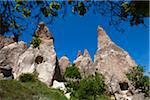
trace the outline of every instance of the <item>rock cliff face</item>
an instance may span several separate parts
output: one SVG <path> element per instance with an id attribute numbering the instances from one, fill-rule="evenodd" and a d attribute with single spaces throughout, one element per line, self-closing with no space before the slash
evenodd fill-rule
<path id="1" fill-rule="evenodd" d="M 133 59 L 130 56 L 127 52 L 119 47 L 113 42 L 111 40 L 105 32 L 101 27 L 98 27 L 98 48 L 94 57 L 94 61 L 93 66 L 96 70 L 96 72 L 102 73 L 105 76 L 106 80 L 105 80 L 109 87 L 110 91 L 114 93 L 122 90 L 119 84 L 123 83 L 127 84 L 127 86 L 126 90 L 128 90 L 128 86 L 130 83 L 127 78 L 126 75 L 126 74 L 129 70 L 131 68 L 135 66 L 137 66 Z M 129 87 L 130 89 L 131 87 L 129 85 Z"/>
<path id="2" fill-rule="evenodd" d="M 41 39 L 41 42 L 38 48 L 32 48 L 32 46 L 31 46 L 20 56 L 19 57 L 18 66 L 14 73 L 16 77 L 17 78 L 20 74 L 25 73 L 30 73 L 37 72 L 38 74 L 38 79 L 43 82 L 47 84 L 47 85 L 51 85 L 52 83 L 52 81 L 56 64 L 56 53 L 54 49 L 53 40 L 52 36 L 45 24 L 43 23 L 44 22 L 40 23 L 38 28 L 35 34 Z"/>
<path id="3" fill-rule="evenodd" d="M 126 77 L 124 76 L 127 71 L 131 68 L 135 66 L 136 66 L 136 64 L 132 58 L 131 58 L 127 52 L 119 47 L 113 42 L 110 39 L 103 29 L 100 27 L 98 27 L 98 48 L 94 57 L 94 65 L 93 65 L 97 70 L 98 71 L 102 73 L 107 76 L 111 76 L 115 78 L 113 79 L 117 79 L 116 80 L 121 82 L 126 80 Z"/>
<path id="4" fill-rule="evenodd" d="M 31 45 L 28 49 L 25 43 L 21 41 L 21 42 L 9 44 L 1 49 L 0 52 L 0 66 L 1 70 L 3 68 L 6 70 L 11 69 L 15 79 L 19 77 L 22 73 L 30 73 L 37 72 L 38 74 L 38 79 L 43 82 L 47 84 L 47 85 L 51 85 L 52 84 L 52 80 L 55 72 L 56 62 L 56 53 L 54 49 L 53 40 L 52 34 L 49 31 L 46 25 L 42 22 L 41 22 L 38 27 L 35 34 L 41 39 L 41 42 L 38 48 L 33 48 Z"/>
<path id="5" fill-rule="evenodd" d="M 21 41 L 22 42 L 16 43 L 15 42 L 3 47 L 4 48 L 0 49 L 0 72 L 2 72 L 4 76 L 4 78 L 12 77 L 12 73 L 14 70 L 15 69 L 18 67 L 17 64 L 17 63 L 19 59 L 18 59 L 21 54 L 24 53 L 27 48 L 26 44 L 25 43 Z"/>

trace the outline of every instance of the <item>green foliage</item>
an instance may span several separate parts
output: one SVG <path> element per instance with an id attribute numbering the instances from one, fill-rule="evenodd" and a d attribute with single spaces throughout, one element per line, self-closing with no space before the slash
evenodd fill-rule
<path id="1" fill-rule="evenodd" d="M 14 80 L 0 80 L 0 99 L 3 100 L 67 100 L 67 99 L 59 90 L 55 89 L 48 88 L 45 84 L 39 81 L 31 82 L 22 82 Z"/>
<path id="2" fill-rule="evenodd" d="M 60 10 L 61 7 L 59 3 L 55 2 L 51 2 L 50 5 L 50 9 Z"/>
<path id="3" fill-rule="evenodd" d="M 78 98 L 80 100 L 94 100 L 100 98 L 103 94 L 104 96 L 104 93 L 106 89 L 106 85 L 105 85 L 103 76 L 99 74 L 94 75 L 96 76 L 89 76 L 84 78 L 79 81 L 71 81 L 67 82 L 66 86 L 68 91 L 71 92 L 71 95 L 73 99 Z"/>
<path id="4" fill-rule="evenodd" d="M 129 15 L 130 17 L 130 24 L 131 26 L 140 24 L 144 24 L 144 17 L 149 17 L 150 16 L 148 12 L 149 12 L 149 1 L 132 1 L 130 2 L 126 2 L 122 3 L 122 7 L 123 7 L 121 14 L 122 17 L 127 18 L 128 18 Z"/>
<path id="5" fill-rule="evenodd" d="M 114 26 L 117 25 L 123 21 L 129 21 L 131 26 L 140 24 L 144 24 L 144 18 L 150 16 L 149 13 L 149 1 L 141 1 L 131 0 L 127 2 L 128 1 L 111 2 L 109 1 L 105 2 L 101 1 L 97 2 L 98 1 L 84 0 L 79 0 L 81 1 L 75 0 L 69 0 L 65 1 L 56 0 L 58 1 L 50 0 L 45 0 L 47 1 L 41 0 L 35 0 L 32 2 L 30 2 L 26 0 L 14 0 L 16 1 L 1 0 L 0 5 L 1 9 L 0 10 L 0 34 L 3 35 L 9 32 L 17 38 L 16 34 L 21 34 L 24 30 L 25 32 L 26 27 L 29 26 L 34 23 L 40 21 L 43 16 L 44 15 L 48 20 L 47 23 L 52 23 L 55 19 L 56 17 L 61 18 L 63 18 L 71 12 L 68 12 L 68 8 L 72 8 L 72 13 L 76 15 L 84 16 L 88 11 L 93 10 L 94 15 L 95 14 L 100 14 L 103 16 L 111 16 L 110 19 L 109 24 Z M 14 22 L 16 23 L 17 27 L 11 27 L 13 21 Z M 31 23 L 27 22 L 29 17 Z M 118 31 L 118 27 L 114 27 L 117 29 Z M 50 21 L 49 19 L 50 17 L 51 19 Z M 109 9 L 104 9 L 107 8 Z"/>
<path id="6" fill-rule="evenodd" d="M 67 67 L 64 75 L 66 78 L 70 78 L 81 79 L 81 75 L 78 68 L 74 65 Z"/>
<path id="7" fill-rule="evenodd" d="M 22 82 L 32 82 L 36 81 L 35 75 L 30 73 L 23 73 L 25 74 L 21 74 L 19 77 L 19 80 Z"/>
<path id="8" fill-rule="evenodd" d="M 41 43 L 41 39 L 37 36 L 33 37 L 33 38 L 31 43 L 33 47 L 34 48 L 39 47 L 40 43 Z"/>
<path id="9" fill-rule="evenodd" d="M 76 94 L 75 93 L 79 88 L 79 82 L 77 81 L 67 81 L 67 83 L 65 85 L 67 89 L 67 92 L 71 92 L 72 95 Z"/>
<path id="10" fill-rule="evenodd" d="M 136 66 L 138 67 L 133 67 L 135 68 L 131 69 L 129 73 L 127 73 L 127 75 L 128 79 L 132 82 L 133 86 L 137 89 L 141 89 L 141 92 L 145 93 L 145 96 L 148 96 L 150 92 L 149 88 L 150 90 L 149 80 L 150 80 L 148 76 L 144 76 L 144 70 L 142 66 Z"/>

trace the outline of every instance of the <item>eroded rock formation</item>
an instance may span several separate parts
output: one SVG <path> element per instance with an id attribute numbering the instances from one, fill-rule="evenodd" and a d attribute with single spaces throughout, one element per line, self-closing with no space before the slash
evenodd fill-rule
<path id="1" fill-rule="evenodd" d="M 21 41 L 21 42 L 9 44 L 9 40 L 8 42 L 7 45 L 0 50 L 0 68 L 2 68 L 9 69 L 6 67 L 12 68 L 13 71 L 12 72 L 14 76 L 15 79 L 19 77 L 22 73 L 30 73 L 37 72 L 38 74 L 38 79 L 43 82 L 47 84 L 47 85 L 51 85 L 52 83 L 53 76 L 55 71 L 56 63 L 56 53 L 54 49 L 53 40 L 52 34 L 49 31 L 47 26 L 42 22 L 41 22 L 38 27 L 35 34 L 41 39 L 41 42 L 38 48 L 34 48 L 33 49 L 32 44 L 28 49 L 25 43 Z M 1 43 L 5 44 L 4 42 Z"/>
<path id="2" fill-rule="evenodd" d="M 61 72 L 61 75 L 64 76 L 65 71 L 67 67 L 71 64 L 69 60 L 66 56 L 62 56 L 59 60 L 59 64 Z"/>
<path id="3" fill-rule="evenodd" d="M 78 67 L 81 74 L 81 75 L 86 76 L 94 73 L 94 70 L 92 66 L 93 63 L 91 58 L 87 49 L 85 49 L 83 55 L 82 54 L 79 50 L 76 60 L 75 59 L 73 63 Z"/>
<path id="4" fill-rule="evenodd" d="M 2 36 L 0 36 L 0 80 L 1 78 L 5 78 L 7 79 L 11 77 L 12 78 L 18 79 L 19 75 L 23 73 L 32 73 L 36 72 L 38 75 L 38 79 L 48 85 L 52 85 L 54 79 L 55 80 L 59 81 L 63 81 L 63 78 L 66 68 L 71 64 L 69 60 L 66 56 L 62 56 L 59 60 L 57 57 L 54 47 L 54 39 L 49 31 L 48 27 L 42 22 L 41 22 L 38 27 L 35 34 L 37 36 L 40 38 L 41 42 L 38 48 L 34 48 L 33 49 L 32 44 L 28 49 L 25 43 L 21 41 L 17 43 L 15 42 L 14 41 L 12 37 L 10 39 Z M 130 83 L 126 76 L 126 74 L 129 70 L 131 68 L 138 65 L 134 62 L 134 61 L 126 51 L 119 47 L 113 42 L 112 41 L 106 33 L 101 27 L 98 27 L 97 32 L 98 30 L 98 40 L 97 49 L 93 62 L 92 60 L 87 49 L 85 49 L 83 55 L 81 51 L 78 51 L 77 57 L 73 62 L 79 69 L 80 72 L 82 76 L 87 76 L 93 74 L 95 74 L 95 72 L 100 73 L 105 76 L 105 82 L 108 86 L 110 92 L 114 95 L 117 100 L 130 99 L 135 98 L 140 95 L 134 93 L 134 89 L 132 85 Z M 122 98 L 124 99 L 119 99 Z"/>
<path id="5" fill-rule="evenodd" d="M 126 74 L 129 70 L 131 68 L 137 66 L 133 59 L 130 56 L 126 51 L 119 47 L 113 42 L 111 40 L 105 32 L 101 27 L 98 27 L 98 46 L 97 46 L 98 48 L 94 57 L 94 61 L 93 66 L 96 70 L 96 72 L 102 73 L 105 77 L 106 84 L 108 85 L 111 92 L 114 93 L 122 91 L 120 87 L 119 83 L 123 83 L 124 82 L 128 84 L 129 86 L 130 87 L 126 89 L 128 90 L 132 88 L 132 86 L 130 86 L 130 83 L 126 76 Z"/>

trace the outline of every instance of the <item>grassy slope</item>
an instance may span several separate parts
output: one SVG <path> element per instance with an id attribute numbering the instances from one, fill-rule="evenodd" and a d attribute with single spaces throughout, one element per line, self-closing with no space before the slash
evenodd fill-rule
<path id="1" fill-rule="evenodd" d="M 0 80 L 0 100 L 67 100 L 66 98 L 61 91 L 54 89 L 48 88 L 45 84 L 38 81 L 34 82 L 30 82 L 24 83 L 14 80 L 7 80 L 9 81 L 4 80 Z"/>

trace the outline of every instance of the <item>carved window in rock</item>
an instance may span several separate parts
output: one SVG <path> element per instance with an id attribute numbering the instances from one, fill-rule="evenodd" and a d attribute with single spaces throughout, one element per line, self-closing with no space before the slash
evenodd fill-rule
<path id="1" fill-rule="evenodd" d="M 39 64 L 43 62 L 43 57 L 41 56 L 37 56 L 35 59 L 35 63 Z"/>
<path id="2" fill-rule="evenodd" d="M 12 68 L 8 69 L 2 68 L 0 68 L 0 73 L 3 73 L 4 77 L 8 77 L 12 76 Z"/>
<path id="3" fill-rule="evenodd" d="M 127 82 L 121 82 L 123 83 L 119 83 L 121 91 L 122 90 L 128 90 L 129 86 Z"/>

